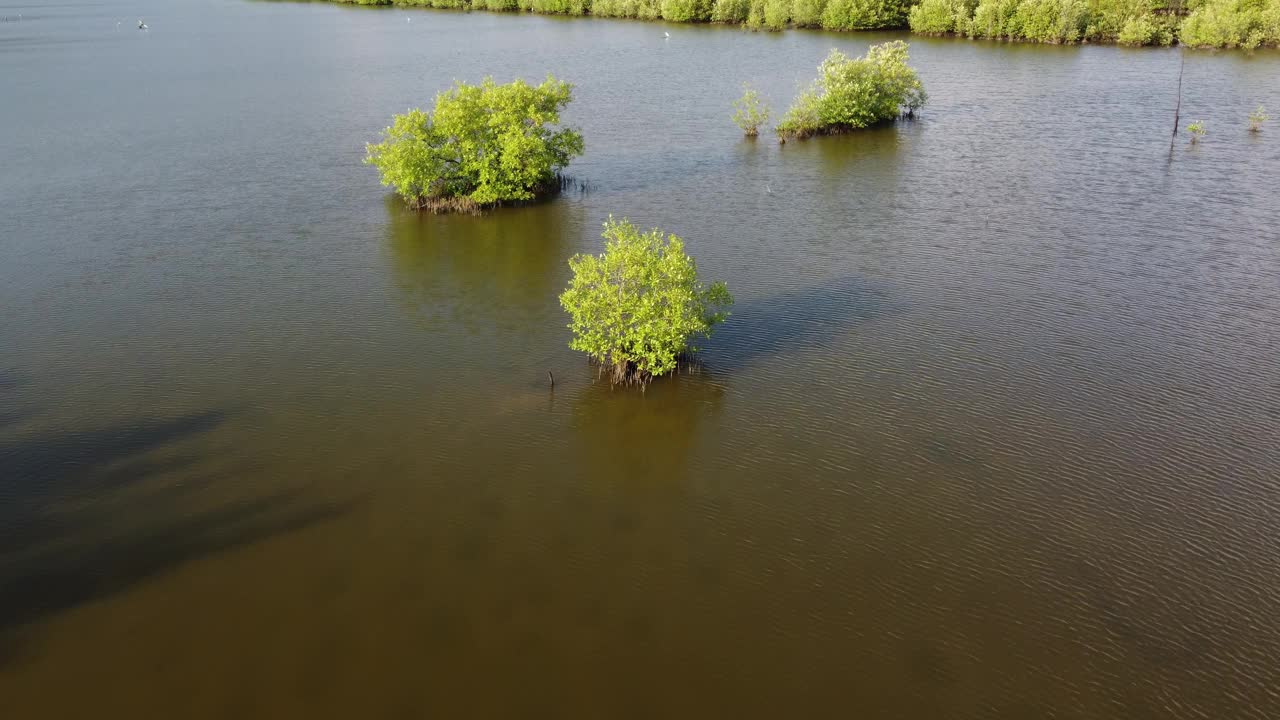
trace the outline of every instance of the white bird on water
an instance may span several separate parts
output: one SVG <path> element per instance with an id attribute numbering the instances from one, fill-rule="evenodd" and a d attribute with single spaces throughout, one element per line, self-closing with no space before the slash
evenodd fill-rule
<path id="1" fill-rule="evenodd" d="M 665 32 L 664 30 L 664 38 L 670 38 L 670 36 L 669 32 Z"/>
<path id="2" fill-rule="evenodd" d="M 138 29 L 141 30 L 147 30 L 148 26 L 140 19 L 138 21 Z"/>

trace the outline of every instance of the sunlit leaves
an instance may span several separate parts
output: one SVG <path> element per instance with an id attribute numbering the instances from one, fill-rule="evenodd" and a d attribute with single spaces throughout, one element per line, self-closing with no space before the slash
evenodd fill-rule
<path id="1" fill-rule="evenodd" d="M 581 134 L 568 128 L 555 129 L 561 111 L 571 99 L 571 84 L 550 78 L 536 87 L 519 80 L 501 86 L 488 77 L 479 86 L 460 83 L 437 96 L 432 113 L 416 109 L 395 117 L 380 143 L 367 145 L 366 162 L 380 169 L 383 185 L 392 186 L 412 207 L 427 207 L 444 200 L 463 200 L 478 206 L 531 199 L 554 183 L 556 173 L 584 151 Z"/>
<path id="2" fill-rule="evenodd" d="M 684 241 L 675 235 L 665 236 L 659 229 L 641 233 L 630 221 L 609 219 L 604 225 L 605 252 L 599 255 L 579 254 L 569 260 L 574 277 L 559 300 L 572 319 L 568 327 L 574 332 L 570 347 L 585 353 L 610 370 L 613 381 L 644 380 L 675 370 L 680 354 L 697 349 L 691 343 L 695 338 L 709 336 L 714 326 L 725 319 L 733 300 L 723 282 L 705 285 L 698 279 L 695 261 L 684 252 Z"/>
<path id="3" fill-rule="evenodd" d="M 871 46 L 865 57 L 852 60 L 835 48 L 819 67 L 819 78 L 796 99 L 777 129 L 780 135 L 797 137 L 864 128 L 896 118 L 903 112 L 913 113 L 925 104 L 927 96 L 915 70 L 908 65 L 908 46 L 902 40 Z"/>

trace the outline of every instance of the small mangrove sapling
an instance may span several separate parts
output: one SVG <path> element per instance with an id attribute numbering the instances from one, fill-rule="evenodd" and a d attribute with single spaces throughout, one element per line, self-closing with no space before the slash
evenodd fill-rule
<path id="1" fill-rule="evenodd" d="M 1196 145 L 1199 141 L 1207 132 L 1205 127 L 1203 121 L 1195 121 L 1187 126 L 1187 131 L 1191 134 L 1190 143 Z"/>
<path id="2" fill-rule="evenodd" d="M 1263 124 L 1270 119 L 1263 106 L 1259 105 L 1248 117 L 1249 121 L 1249 131 L 1253 133 L 1257 133 L 1261 131 Z"/>
<path id="3" fill-rule="evenodd" d="M 767 123 L 770 115 L 770 110 L 761 98 L 758 92 L 751 88 L 749 84 L 743 83 L 744 93 L 734 104 L 735 111 L 732 119 L 748 138 L 758 136 L 760 127 Z"/>

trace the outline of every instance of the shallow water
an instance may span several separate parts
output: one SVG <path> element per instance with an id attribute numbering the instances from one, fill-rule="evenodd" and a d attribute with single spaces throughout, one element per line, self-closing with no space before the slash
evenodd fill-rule
<path id="1" fill-rule="evenodd" d="M 0 717 L 504 717 L 1271 718 L 1280 716 L 1280 226 L 1280 124 L 1250 136 L 1245 117 L 1259 103 L 1280 110 L 1280 54 L 1187 53 L 1182 116 L 1209 126 L 1203 144 L 1169 143 L 1179 51 L 1033 46 L 912 38 L 912 57 L 932 97 L 921 119 L 853 136 L 786 144 L 742 140 L 727 117 L 745 79 L 781 109 L 832 46 L 854 55 L 891 34 L 743 33 L 733 28 L 216 0 L 11 4 L 0 38 Z M 418 217 L 401 209 L 359 160 L 392 113 L 425 103 L 453 79 L 541 77 L 550 72 L 578 84 L 568 120 L 583 129 L 589 152 L 571 168 L 587 191 L 483 217 Z M 600 249 L 599 226 L 610 213 L 684 235 L 705 276 L 727 280 L 739 303 L 698 371 L 637 392 L 608 390 L 572 351 L 557 300 L 571 253 Z"/>

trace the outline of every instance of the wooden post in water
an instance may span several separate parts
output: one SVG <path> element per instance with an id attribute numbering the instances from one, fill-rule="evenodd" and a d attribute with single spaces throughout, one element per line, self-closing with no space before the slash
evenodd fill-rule
<path id="1" fill-rule="evenodd" d="M 550 382 L 550 387 L 554 389 L 555 382 L 554 377 L 551 371 L 549 369 L 547 372 Z"/>
<path id="2" fill-rule="evenodd" d="M 1180 49 L 1180 69 L 1178 83 L 1177 100 L 1175 108 L 1175 114 L 1170 146 L 1170 154 L 1172 154 L 1175 140 L 1177 136 L 1180 116 L 1181 90 L 1184 70 L 1185 66 L 1185 51 Z"/>

